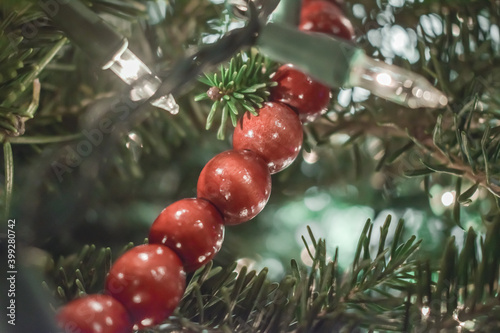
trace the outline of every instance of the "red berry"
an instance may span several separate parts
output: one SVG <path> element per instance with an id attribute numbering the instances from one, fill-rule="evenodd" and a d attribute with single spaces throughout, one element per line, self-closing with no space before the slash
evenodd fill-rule
<path id="1" fill-rule="evenodd" d="M 112 266 L 106 280 L 105 288 L 107 293 L 122 303 L 132 316 L 134 329 L 138 329 L 159 324 L 171 314 L 177 306 L 184 292 L 185 284 L 185 274 L 180 258 L 170 248 L 156 244 L 147 244 L 132 248 L 120 257 Z"/>
<path id="2" fill-rule="evenodd" d="M 154 222 L 150 230 L 149 237 L 149 243 L 159 243 L 169 247 L 177 253 L 183 261 L 186 271 L 194 271 L 211 260 L 220 249 L 222 244 L 224 233 L 223 219 L 221 215 L 211 203 L 202 199 L 183 199 L 172 204 L 165 208 Z"/>
<path id="3" fill-rule="evenodd" d="M 271 177 L 266 162 L 256 154 L 250 151 L 237 151 L 231 150 L 220 153 L 210 160 L 203 169 L 199 177 L 197 187 L 197 196 L 208 200 L 215 205 L 222 214 L 224 218 L 224 223 L 228 225 L 235 225 L 249 220 L 256 216 L 264 207 L 269 198 L 271 190 Z"/>
<path id="4" fill-rule="evenodd" d="M 75 332 L 84 333 L 130 333 L 132 330 L 132 324 L 128 313 L 124 306 L 114 298 L 108 295 L 89 295 L 82 298 L 76 299 L 64 306 L 58 313 L 56 317 L 59 327 L 66 333 L 71 333 Z"/>
<path id="5" fill-rule="evenodd" d="M 322 32 L 343 38 L 351 41 L 355 35 L 354 28 L 349 20 L 344 15 L 341 9 L 336 5 L 327 1 L 318 0 L 305 3 L 302 8 L 299 29 L 305 31 Z"/>
<path id="6" fill-rule="evenodd" d="M 233 148 L 236 150 L 250 150 L 256 153 L 266 161 L 271 174 L 277 173 L 291 164 L 297 156 L 301 148 L 303 135 L 301 123 L 296 113 L 284 104 L 271 102 L 266 104 L 259 111 L 259 116 L 254 116 L 248 111 L 240 119 L 238 124 L 235 129 L 233 137 Z"/>
<path id="7" fill-rule="evenodd" d="M 299 114 L 300 119 L 305 122 L 314 120 L 327 110 L 331 96 L 330 88 L 314 80 L 305 74 L 297 70 L 291 65 L 282 65 L 276 72 L 271 79 L 279 84 L 271 89 L 271 100 L 284 103 L 295 109 Z"/>

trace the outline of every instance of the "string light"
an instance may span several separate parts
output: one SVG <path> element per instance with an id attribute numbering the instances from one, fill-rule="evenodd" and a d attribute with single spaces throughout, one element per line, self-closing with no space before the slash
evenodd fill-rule
<path id="1" fill-rule="evenodd" d="M 132 101 L 138 101 L 145 100 L 154 95 L 154 94 L 160 86 L 162 82 L 157 76 L 153 75 L 150 69 L 133 53 L 126 47 L 129 43 L 126 43 L 124 48 L 117 53 L 110 62 L 103 66 L 103 69 L 109 69 L 112 71 L 126 83 L 132 86 L 130 93 L 130 97 Z M 172 114 L 177 114 L 179 110 L 179 107 L 172 95 L 171 94 L 163 96 L 151 102 L 152 105 L 168 111 Z"/>
<path id="2" fill-rule="evenodd" d="M 40 0 L 40 6 L 53 21 L 68 37 L 74 44 L 78 46 L 99 66 L 103 69 L 110 69 L 126 83 L 131 86 L 130 97 L 132 101 L 144 101 L 150 98 L 158 89 L 162 82 L 137 56 L 128 49 L 128 41 L 109 26 L 96 14 L 78 0 L 70 0 L 55 2 L 51 0 Z M 173 114 L 178 113 L 179 108 L 172 95 L 168 94 L 150 102 L 153 105 L 168 111 Z"/>
<path id="3" fill-rule="evenodd" d="M 302 32 L 289 25 L 270 22 L 263 27 L 257 40 L 257 44 L 261 53 L 278 62 L 294 64 L 298 68 L 318 80 L 332 87 L 358 87 L 366 89 L 375 95 L 410 108 L 426 107 L 431 108 L 439 108 L 447 105 L 448 99 L 443 93 L 434 87 L 422 76 L 405 69 L 376 60 L 367 56 L 363 50 L 358 48 L 350 42 L 323 34 Z"/>
<path id="4" fill-rule="evenodd" d="M 360 52 L 356 54 L 351 64 L 351 70 L 346 85 L 364 88 L 370 91 L 374 94 L 385 99 L 413 108 L 427 107 L 432 108 L 445 107 L 448 102 L 447 98 L 444 94 L 434 87 L 423 77 L 417 74 L 402 68 L 379 61 L 375 60 Z"/>

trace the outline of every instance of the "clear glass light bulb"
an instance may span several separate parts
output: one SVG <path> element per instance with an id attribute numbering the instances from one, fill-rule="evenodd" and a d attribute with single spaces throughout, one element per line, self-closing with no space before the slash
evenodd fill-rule
<path id="1" fill-rule="evenodd" d="M 363 53 L 359 52 L 351 64 L 351 70 L 347 84 L 348 86 L 365 88 L 380 97 L 411 108 L 418 108 L 423 107 L 434 108 L 438 108 L 446 106 L 448 102 L 447 97 L 440 91 L 433 86 L 422 76 L 405 69 L 395 66 L 387 64 L 381 61 L 377 61 L 367 56 Z"/>
<path id="2" fill-rule="evenodd" d="M 133 86 L 130 92 L 130 97 L 132 101 L 138 101 L 147 99 L 154 95 L 154 94 L 160 86 L 162 82 L 157 76 L 153 75 L 150 69 L 134 54 L 127 48 L 128 44 L 125 44 L 124 48 L 120 50 L 111 62 L 102 69 L 110 69 L 126 83 Z M 152 105 L 163 109 L 173 114 L 177 114 L 179 111 L 179 107 L 172 95 L 171 94 L 163 96 L 151 102 Z"/>

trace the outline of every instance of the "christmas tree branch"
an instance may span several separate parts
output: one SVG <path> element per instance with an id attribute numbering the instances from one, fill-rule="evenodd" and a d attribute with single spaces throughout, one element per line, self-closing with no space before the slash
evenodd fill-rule
<path id="1" fill-rule="evenodd" d="M 206 123 L 206 130 L 210 129 L 214 120 L 215 113 L 222 108 L 222 114 L 219 129 L 217 133 L 217 138 L 223 140 L 225 136 L 225 129 L 227 120 L 230 119 L 234 128 L 237 123 L 238 116 L 247 111 L 257 116 L 257 109 L 261 108 L 270 95 L 269 88 L 276 85 L 276 82 L 271 81 L 269 77 L 274 67 L 270 61 L 259 54 L 256 49 L 252 49 L 248 52 L 241 52 L 231 59 L 227 68 L 221 65 L 219 73 L 220 79 L 217 74 L 207 74 L 199 80 L 210 87 L 206 92 L 195 97 L 195 101 L 199 101 L 209 99 L 213 102 Z"/>
<path id="2" fill-rule="evenodd" d="M 472 229 L 467 232 L 463 249 L 459 251 L 452 236 L 449 240 L 439 260 L 430 262 L 419 260 L 418 245 L 415 235 L 403 240 L 404 226 L 403 221 L 399 221 L 394 233 L 390 233 L 391 216 L 381 227 L 378 243 L 372 243 L 373 222 L 367 221 L 359 239 L 353 263 L 347 271 L 341 272 L 338 265 L 339 249 L 331 260 L 328 256 L 325 240 L 315 238 L 309 228 L 310 244 L 303 239 L 312 259 L 312 267 L 305 269 L 292 260 L 290 273 L 278 283 L 267 280 L 267 268 L 259 272 L 249 271 L 245 266 L 236 270 L 236 263 L 225 267 L 213 267 L 212 262 L 191 275 L 185 294 L 175 315 L 154 330 L 154 332 L 170 332 L 181 329 L 197 332 L 331 332 L 333 328 L 354 329 L 363 328 L 390 331 L 404 331 L 404 327 L 415 329 L 454 329 L 466 325 L 482 331 L 500 324 L 500 318 L 496 314 L 500 306 L 495 296 L 498 288 L 500 262 L 496 255 L 500 249 L 500 245 L 496 240 L 500 235 L 500 219 L 488 225 L 489 233 L 477 249 L 477 235 Z M 95 246 L 86 246 L 78 256 L 60 259 L 57 265 L 51 262 L 48 276 L 55 279 L 59 285 L 53 295 L 65 301 L 99 287 L 100 282 L 111 265 L 111 250 L 104 248 L 96 252 Z M 386 239 L 393 239 L 387 244 Z"/>
<path id="3" fill-rule="evenodd" d="M 485 145 L 496 140 L 495 135 L 492 140 L 488 131 L 483 132 L 482 138 L 477 138 L 476 146 L 481 148 L 481 155 L 475 154 L 475 161 L 467 159 L 472 154 L 466 154 L 459 147 L 451 150 L 449 145 L 445 148 L 442 142 L 442 123 L 452 123 L 453 116 L 445 113 L 438 117 L 430 113 L 418 113 L 418 119 L 413 115 L 409 114 L 403 117 L 399 115 L 416 111 L 402 109 L 382 116 L 374 116 L 373 112 L 364 111 L 358 113 L 354 116 L 342 117 L 333 122 L 324 119 L 311 125 L 314 129 L 316 143 L 327 143 L 331 135 L 341 133 L 357 137 L 370 135 L 385 140 L 389 138 L 407 138 L 414 142 L 415 146 L 408 146 L 406 150 L 399 152 L 396 157 L 405 152 L 419 150 L 422 163 L 404 171 L 407 176 L 426 174 L 434 172 L 441 173 L 450 173 L 464 178 L 489 190 L 494 195 L 500 198 L 500 185 L 490 178 L 491 172 L 489 168 L 493 167 L 498 170 L 497 156 L 495 156 L 488 166 L 488 158 L 483 150 Z M 458 129 L 454 126 L 446 129 L 448 136 L 453 135 Z M 465 141 L 459 142 L 455 141 L 455 145 L 463 145 Z M 386 161 L 392 164 L 394 157 Z M 426 161 L 429 157 L 431 161 Z"/>

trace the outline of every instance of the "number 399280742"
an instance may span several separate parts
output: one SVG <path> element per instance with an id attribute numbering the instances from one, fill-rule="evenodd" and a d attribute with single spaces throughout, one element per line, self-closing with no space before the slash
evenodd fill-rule
<path id="1" fill-rule="evenodd" d="M 8 253 L 8 265 L 9 269 L 14 269 L 15 267 L 15 255 L 16 251 L 15 246 L 16 240 L 15 229 L 14 231 L 16 221 L 14 220 L 16 219 L 9 219 L 8 222 Z"/>

